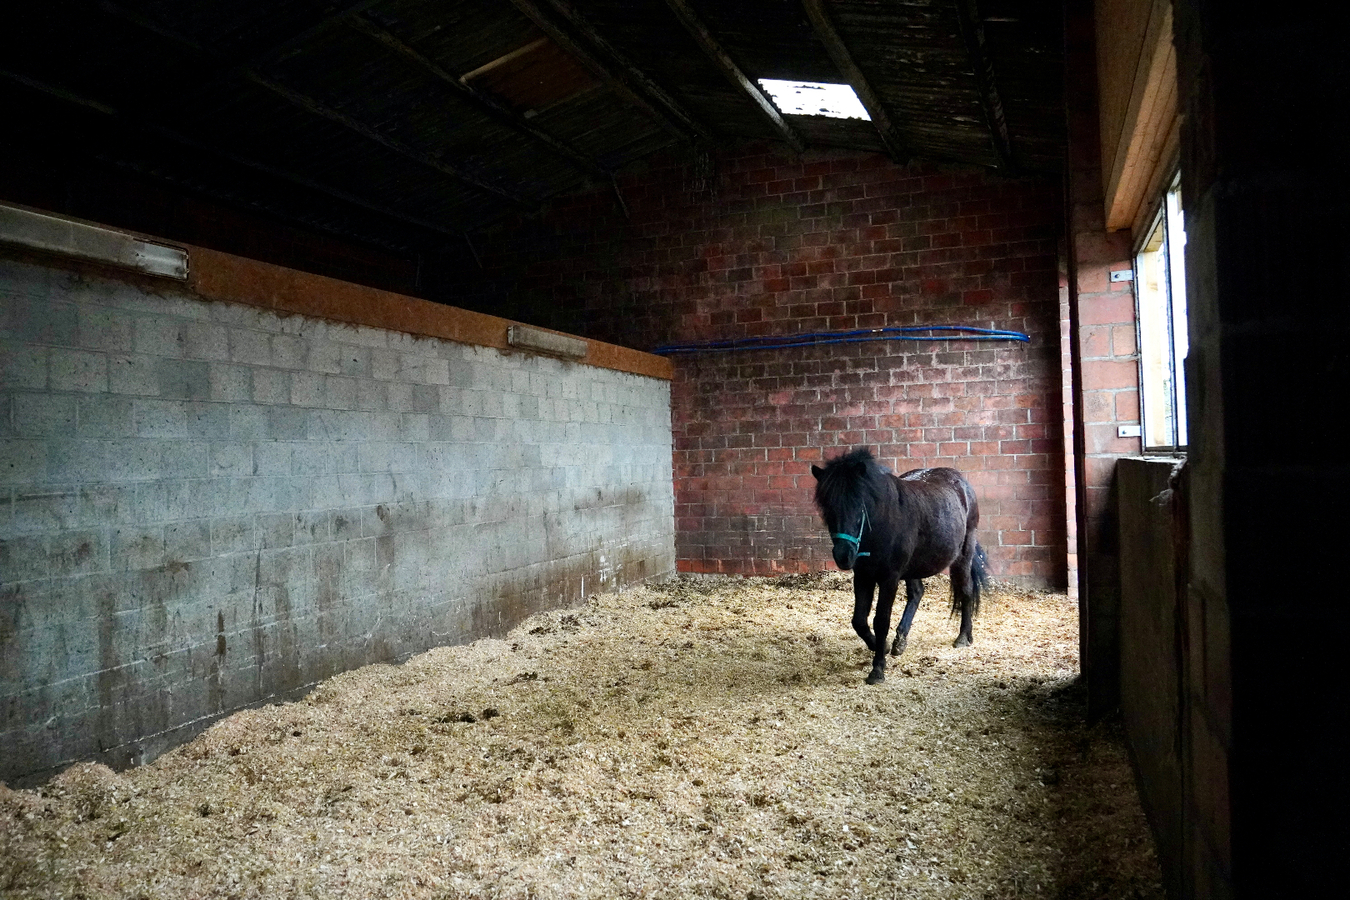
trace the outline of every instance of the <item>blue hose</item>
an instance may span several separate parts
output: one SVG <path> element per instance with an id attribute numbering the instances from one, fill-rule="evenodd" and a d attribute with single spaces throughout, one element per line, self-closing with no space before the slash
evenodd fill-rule
<path id="1" fill-rule="evenodd" d="M 932 325 L 928 326 L 910 326 L 758 337 L 673 344 L 657 347 L 652 353 L 663 355 L 695 352 L 793 348 L 807 346 L 893 340 L 927 341 L 971 341 L 980 342 L 1008 340 L 1030 343 L 1028 334 L 1016 331 L 952 325 Z"/>

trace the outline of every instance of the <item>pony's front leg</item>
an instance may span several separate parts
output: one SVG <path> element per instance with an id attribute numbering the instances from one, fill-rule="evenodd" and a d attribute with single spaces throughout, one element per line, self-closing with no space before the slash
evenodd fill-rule
<path id="1" fill-rule="evenodd" d="M 854 575 L 854 583 L 855 603 L 852 621 L 853 628 L 863 641 L 869 650 L 876 651 L 877 641 L 868 625 L 868 617 L 870 613 L 876 584 L 875 579 L 863 575 L 855 570 Z M 884 642 L 886 633 L 880 631 L 880 640 Z"/>
<path id="2" fill-rule="evenodd" d="M 907 602 L 890 651 L 890 656 L 899 657 L 907 647 L 907 636 L 911 628 L 914 617 L 924 594 L 924 585 L 922 579 L 906 579 Z"/>
<path id="3" fill-rule="evenodd" d="M 885 680 L 886 651 L 886 638 L 889 633 L 892 609 L 898 586 L 898 579 L 888 578 L 880 583 L 875 618 L 873 624 L 876 636 L 876 643 L 872 670 L 866 680 L 868 684 L 876 684 Z"/>

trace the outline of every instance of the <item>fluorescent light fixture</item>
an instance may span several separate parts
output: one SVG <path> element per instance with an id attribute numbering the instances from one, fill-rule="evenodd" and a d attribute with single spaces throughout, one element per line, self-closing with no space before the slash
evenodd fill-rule
<path id="1" fill-rule="evenodd" d="M 860 119 L 870 121 L 870 117 L 851 86 L 846 84 L 819 83 L 768 79 L 759 79 L 759 84 L 770 96 L 781 113 L 786 114 Z"/>
<path id="2" fill-rule="evenodd" d="M 571 359 L 583 359 L 587 354 L 589 345 L 586 340 L 518 324 L 509 325 L 507 342 L 511 346 Z"/>
<path id="3" fill-rule="evenodd" d="M 188 254 L 182 248 L 151 242 L 121 231 L 8 204 L 0 204 L 0 241 L 43 251 L 96 261 L 149 274 L 182 280 L 188 277 Z"/>

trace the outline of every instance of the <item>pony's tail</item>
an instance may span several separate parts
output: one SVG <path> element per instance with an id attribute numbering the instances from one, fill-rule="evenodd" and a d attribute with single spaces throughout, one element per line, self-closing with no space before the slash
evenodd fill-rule
<path id="1" fill-rule="evenodd" d="M 974 596 L 973 613 L 978 615 L 980 609 L 981 595 L 989 586 L 989 574 L 987 554 L 983 547 L 977 542 L 975 554 L 972 563 L 972 588 Z"/>
<path id="2" fill-rule="evenodd" d="M 980 609 L 982 593 L 988 588 L 989 580 L 988 560 L 986 552 L 980 543 L 976 542 L 975 549 L 971 562 L 970 576 L 970 585 L 972 596 L 972 616 L 978 616 Z M 961 601 L 953 591 L 952 602 L 952 615 L 959 615 L 961 611 Z"/>

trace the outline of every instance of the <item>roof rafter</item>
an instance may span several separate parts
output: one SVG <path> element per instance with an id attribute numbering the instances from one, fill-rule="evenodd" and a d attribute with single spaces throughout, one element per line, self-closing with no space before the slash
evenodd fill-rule
<path id="1" fill-rule="evenodd" d="M 275 79 L 262 74 L 250 65 L 234 63 L 212 48 L 138 13 L 109 2 L 100 2 L 100 8 L 113 15 L 189 49 L 195 53 L 215 59 L 229 66 L 231 73 L 273 93 L 295 106 L 340 125 L 407 158 L 454 178 L 483 192 L 509 201 L 525 209 L 533 209 L 538 203 L 506 188 L 491 183 L 442 159 L 417 149 L 303 93 L 290 88 Z"/>
<path id="2" fill-rule="evenodd" d="M 889 155 L 898 162 L 905 163 L 912 157 L 882 102 L 858 66 L 825 10 L 823 0 L 804 0 L 804 5 L 816 33 L 825 47 L 830 58 L 853 89 L 869 115 Z"/>
<path id="3" fill-rule="evenodd" d="M 256 53 L 249 60 L 239 61 L 212 76 L 205 86 L 209 87 L 242 75 L 245 70 L 275 63 L 288 54 L 298 49 L 304 42 L 351 17 L 385 0 L 357 0 L 338 10 L 323 16 L 301 30 L 280 41 Z M 131 21 L 130 16 L 139 14 L 106 0 L 100 0 L 98 5 L 104 12 Z"/>
<path id="4" fill-rule="evenodd" d="M 431 59 L 365 17 L 359 15 L 348 18 L 349 26 L 362 33 L 409 62 L 415 67 L 432 76 L 462 99 L 487 112 L 509 127 L 544 144 L 573 164 L 575 168 L 594 180 L 607 181 L 612 173 L 598 163 L 567 143 L 549 134 L 531 123 L 523 116 L 455 76 Z"/>
<path id="5" fill-rule="evenodd" d="M 716 66 L 736 87 L 747 95 L 770 121 L 782 139 L 799 153 L 806 149 L 803 140 L 782 117 L 778 110 L 757 84 L 750 79 L 730 56 L 703 21 L 685 0 L 665 0 L 669 7 Z"/>
<path id="6" fill-rule="evenodd" d="M 999 162 L 998 167 L 1006 173 L 1015 169 L 1010 139 L 1003 108 L 998 92 L 992 64 L 987 52 L 983 23 L 978 8 L 977 0 L 953 0 L 970 63 L 973 67 L 980 99 L 994 151 Z"/>
<path id="7" fill-rule="evenodd" d="M 136 115 L 54 84 L 0 69 L 0 76 L 9 78 L 39 92 L 95 111 L 195 150 L 206 152 L 239 165 L 390 218 L 450 237 L 458 237 L 460 232 L 439 223 L 400 211 L 315 180 L 292 170 L 236 153 L 215 143 L 199 140 L 144 115 Z"/>
<path id="8" fill-rule="evenodd" d="M 716 143 L 714 135 L 700 123 L 676 100 L 615 48 L 566 0 L 509 0 L 517 9 L 555 42 L 631 103 L 651 116 L 667 130 L 686 141 L 697 138 L 710 143 Z M 605 62 L 579 42 L 544 10 L 545 6 L 614 62 Z"/>
<path id="9" fill-rule="evenodd" d="M 533 208 L 537 203 L 514 191 L 488 182 L 448 162 L 412 147 L 387 134 L 319 101 L 249 69 L 242 74 L 246 79 L 276 94 L 296 106 L 340 125 L 407 158 L 461 181 L 484 192 L 500 197 L 524 208 Z"/>
<path id="10" fill-rule="evenodd" d="M 301 47 L 309 39 L 329 28 L 342 23 L 385 0 L 357 0 L 340 9 L 320 18 L 307 27 L 256 55 L 243 65 L 251 67 L 266 65 Z"/>

